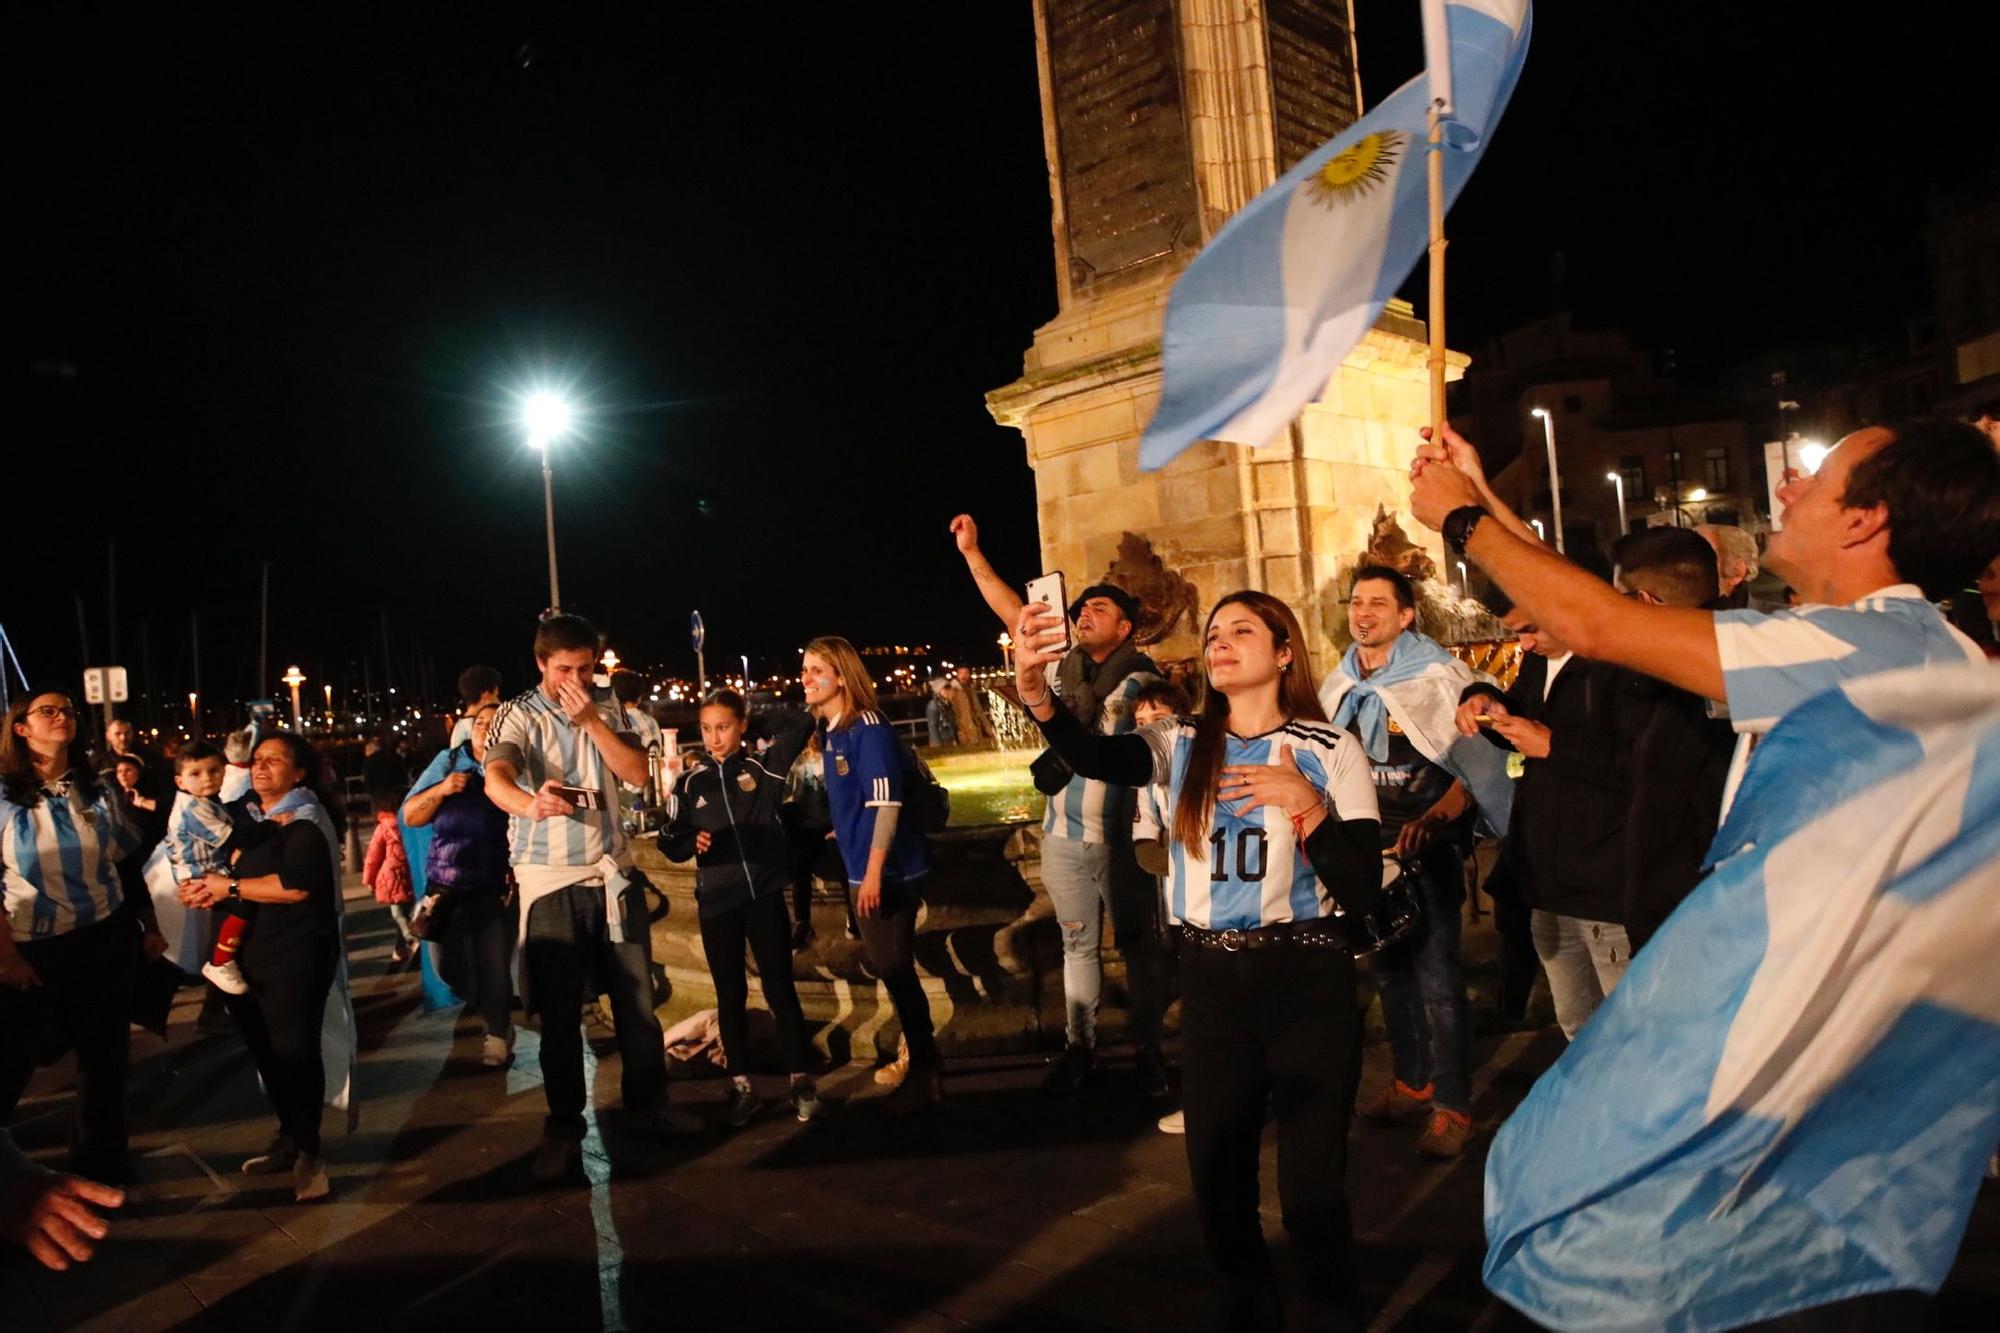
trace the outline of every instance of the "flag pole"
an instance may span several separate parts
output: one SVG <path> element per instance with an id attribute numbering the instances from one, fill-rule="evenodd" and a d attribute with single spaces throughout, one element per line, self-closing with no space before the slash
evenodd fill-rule
<path id="1" fill-rule="evenodd" d="M 1441 442 L 1446 413 L 1445 266 L 1446 239 L 1444 229 L 1442 102 L 1434 98 L 1429 111 L 1427 161 L 1429 224 L 1429 291 L 1427 321 L 1429 339 L 1428 362 L 1432 440 Z"/>

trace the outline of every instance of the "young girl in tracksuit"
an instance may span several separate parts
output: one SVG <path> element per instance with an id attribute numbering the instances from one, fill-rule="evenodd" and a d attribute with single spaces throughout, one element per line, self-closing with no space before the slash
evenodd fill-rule
<path id="1" fill-rule="evenodd" d="M 800 1122 L 812 1120 L 822 1110 L 808 1069 L 809 1052 L 804 1019 L 794 985 L 786 897 L 792 883 L 787 833 L 779 815 L 792 754 L 752 757 L 742 744 L 748 716 L 744 698 L 733 690 L 713 690 L 700 711 L 700 726 L 708 761 L 685 772 L 675 787 L 671 824 L 659 841 L 664 855 L 677 862 L 695 859 L 700 932 L 716 991 L 721 1040 L 734 1083 L 727 1117 L 734 1126 L 746 1125 L 766 1105 L 753 1091 L 748 1074 L 746 943 L 753 954 L 790 1076 L 790 1100 Z"/>

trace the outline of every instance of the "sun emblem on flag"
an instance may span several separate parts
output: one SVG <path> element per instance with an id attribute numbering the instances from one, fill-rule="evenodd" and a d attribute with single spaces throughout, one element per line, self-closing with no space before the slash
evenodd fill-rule
<path id="1" fill-rule="evenodd" d="M 1396 130 L 1366 134 L 1350 147 L 1335 155 L 1307 179 L 1306 187 L 1316 201 L 1329 206 L 1336 206 L 1366 194 L 1387 177 L 1388 169 L 1396 163 L 1404 143 L 1404 135 Z"/>

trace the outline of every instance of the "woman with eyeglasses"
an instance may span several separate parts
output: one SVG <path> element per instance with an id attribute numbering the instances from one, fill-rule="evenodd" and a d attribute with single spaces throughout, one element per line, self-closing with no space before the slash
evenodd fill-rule
<path id="1" fill-rule="evenodd" d="M 227 873 L 213 873 L 181 885 L 180 896 L 189 907 L 213 908 L 238 899 L 258 904 L 255 928 L 246 936 L 237 960 L 249 991 L 225 998 L 277 1113 L 278 1132 L 267 1149 L 243 1162 L 242 1171 L 251 1175 L 290 1173 L 297 1202 L 324 1198 L 331 1190 L 321 1151 L 321 1113 L 328 1086 L 323 1037 L 330 997 L 341 1007 L 348 1002 L 335 983 L 341 979 L 341 928 L 338 898 L 338 850 L 330 821 L 312 786 L 321 766 L 313 746 L 294 733 L 282 732 L 261 742 L 252 755 L 251 780 L 255 811 L 245 802 L 244 846 Z"/>
<path id="2" fill-rule="evenodd" d="M 130 997 L 142 929 L 150 952 L 164 952 L 165 942 L 151 926 L 151 902 L 143 891 L 128 899 L 117 863 L 137 850 L 138 834 L 78 740 L 78 712 L 67 695 L 44 691 L 17 699 L 8 710 L 0 745 L 0 864 L 7 929 L 0 932 L 0 1121 L 9 1120 L 41 1055 L 68 1047 L 76 1051 L 79 1075 L 71 1163 L 75 1173 L 111 1185 L 131 1179 L 124 1100 L 129 1060 Z"/>

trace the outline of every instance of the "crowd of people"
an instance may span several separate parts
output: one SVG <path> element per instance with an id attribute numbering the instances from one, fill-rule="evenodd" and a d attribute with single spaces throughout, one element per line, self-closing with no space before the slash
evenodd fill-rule
<path id="1" fill-rule="evenodd" d="M 1047 800 L 1039 865 L 1060 936 L 1065 1045 L 1042 1081 L 1050 1096 L 1080 1097 L 1102 1078 L 1105 922 L 1125 967 L 1133 1069 L 1147 1095 L 1173 1095 L 1161 1024 L 1174 988 L 1181 1000 L 1179 1106 L 1159 1123 L 1184 1135 L 1197 1212 L 1229 1327 L 1269 1327 L 1284 1306 L 1259 1220 L 1258 1163 L 1266 1116 L 1276 1118 L 1280 1212 L 1300 1262 L 1292 1306 L 1309 1326 L 1352 1327 L 1357 1281 L 1345 1182 L 1351 1116 L 1411 1126 L 1411 1152 L 1454 1159 L 1474 1138 L 1473 1023 L 1459 938 L 1475 839 L 1496 841 L 1488 880 L 1503 947 L 1500 1010 L 1518 1013 L 1539 970 L 1575 1060 L 1591 1056 L 1583 1035 L 1705 880 L 1717 829 L 1755 767 L 1754 744 L 1815 696 L 1899 668 L 1948 673 L 1983 660 L 1934 603 L 1994 574 L 2000 543 L 2000 457 L 1991 438 L 1960 422 L 1912 421 L 1858 431 L 1778 492 L 1785 511 L 1761 562 L 1790 585 L 1798 605 L 1768 613 L 1744 606 L 1760 556 L 1728 533 L 1649 528 L 1619 540 L 1610 582 L 1554 552 L 1487 485 L 1476 447 L 1448 430 L 1418 451 L 1412 512 L 1490 578 L 1489 602 L 1525 650 L 1519 672 L 1503 687 L 1420 630 L 1421 592 L 1399 569 L 1364 564 L 1345 588 L 1349 649 L 1320 676 L 1295 609 L 1254 588 L 1220 596 L 1200 629 L 1200 695 L 1191 701 L 1144 650 L 1142 603 L 1115 582 L 1086 586 L 1064 607 L 1031 602 L 986 559 L 969 515 L 950 527 L 976 588 L 1016 645 L 1010 693 L 1047 741 L 1031 772 Z M 204 967 L 261 1075 L 277 1125 L 245 1173 L 287 1173 L 300 1201 L 328 1195 L 320 1112 L 352 1074 L 325 1035 L 347 1023 L 338 817 L 313 746 L 290 732 L 180 748 L 167 790 L 119 723 L 93 761 L 68 696 L 46 690 L 15 701 L 0 739 L 0 858 L 9 930 L 0 933 L 0 1120 L 51 1051 L 74 1050 L 78 1072 L 71 1178 L 31 1166 L 0 1139 L 0 1221 L 52 1266 L 84 1257 L 129 1174 L 124 1105 L 133 965 L 169 949 L 136 868 L 155 844 L 183 906 L 213 914 Z M 398 961 L 428 939 L 439 972 L 480 1021 L 486 1066 L 512 1062 L 515 1002 L 537 1022 L 546 1117 L 530 1175 L 553 1182 L 577 1170 L 588 1102 L 580 1013 L 608 998 L 628 1123 L 666 1138 L 698 1132 L 703 1120 L 672 1104 L 653 981 L 646 882 L 634 867 L 620 796 L 660 782 L 642 706 L 592 686 L 602 639 L 580 616 L 551 614 L 534 631 L 535 684 L 509 699 L 491 667 L 466 671 L 451 745 L 427 764 L 386 746 L 364 764 L 376 822 L 362 874 L 396 921 Z M 694 865 L 700 937 L 714 982 L 732 1126 L 767 1108 L 749 1074 L 747 951 L 775 1022 L 791 1110 L 802 1123 L 824 1114 L 790 956 L 811 944 L 813 880 L 835 880 L 904 1039 L 884 1109 L 906 1115 L 938 1104 L 944 1063 L 912 947 L 931 856 L 925 775 L 884 717 L 861 655 L 830 635 L 804 645 L 799 676 L 809 717 L 755 718 L 739 693 L 717 689 L 700 704 L 701 757 L 661 793 L 663 854 Z M 927 701 L 933 743 L 990 740 L 992 721 L 964 672 Z M 1392 1077 L 1359 1102 L 1362 967 L 1380 998 Z M 1921 1289 L 1877 1287 L 1809 1299 L 1827 1326 L 1922 1298 Z M 1674 981 L 1654 971 L 1634 1005 L 1664 1004 Z"/>

